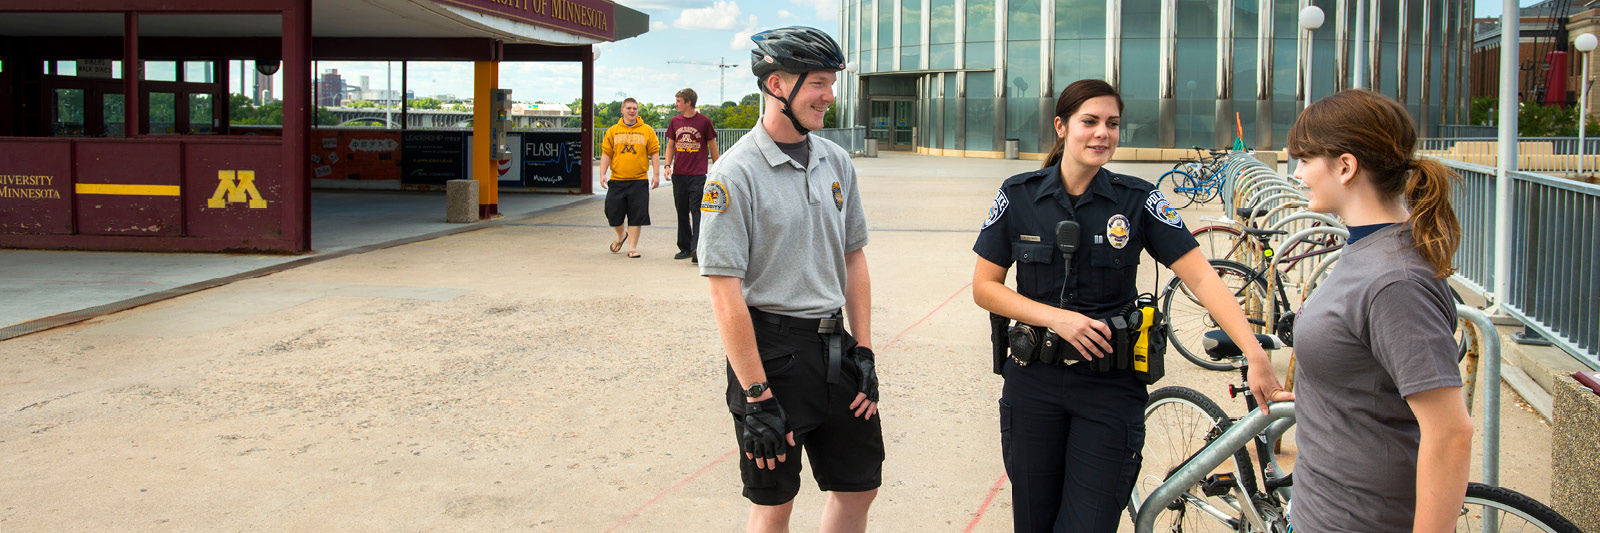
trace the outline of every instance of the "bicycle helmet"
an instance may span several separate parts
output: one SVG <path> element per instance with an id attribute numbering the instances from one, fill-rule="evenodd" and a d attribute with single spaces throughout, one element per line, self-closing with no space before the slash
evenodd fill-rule
<path id="1" fill-rule="evenodd" d="M 844 56 L 837 42 L 825 33 L 814 28 L 799 26 L 793 26 L 764 31 L 751 36 L 756 48 L 751 53 L 751 69 L 758 79 L 758 85 L 764 94 L 769 94 L 784 104 L 782 111 L 801 135 L 807 134 L 810 130 L 802 126 L 790 109 L 790 102 L 797 94 L 807 75 L 814 71 L 838 71 L 846 69 Z M 764 81 L 767 77 L 779 70 L 801 76 L 787 98 L 767 91 Z"/>

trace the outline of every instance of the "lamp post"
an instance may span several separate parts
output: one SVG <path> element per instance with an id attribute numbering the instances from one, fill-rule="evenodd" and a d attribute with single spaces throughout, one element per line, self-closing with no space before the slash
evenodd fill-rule
<path id="1" fill-rule="evenodd" d="M 1314 37 L 1314 31 L 1322 26 L 1325 20 L 1325 13 L 1318 7 L 1311 5 L 1299 11 L 1299 26 L 1307 32 L 1305 86 L 1304 103 L 1307 108 L 1312 101 L 1312 68 Z"/>
<path id="2" fill-rule="evenodd" d="M 1587 93 L 1589 86 L 1589 52 L 1593 51 L 1600 42 L 1595 35 L 1587 32 L 1577 37 L 1574 44 L 1577 49 L 1583 53 L 1583 62 L 1582 77 L 1580 81 L 1580 101 L 1578 151 L 1577 173 L 1580 177 L 1583 171 L 1585 152 L 1585 137 Z"/>

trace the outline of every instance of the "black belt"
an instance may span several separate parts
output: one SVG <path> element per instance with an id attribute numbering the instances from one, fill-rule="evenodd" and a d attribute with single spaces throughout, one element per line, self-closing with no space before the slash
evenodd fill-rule
<path id="1" fill-rule="evenodd" d="M 834 310 L 831 317 L 818 319 L 807 319 L 766 312 L 750 306 L 749 311 L 752 319 L 780 326 L 787 329 L 812 332 L 822 335 L 828 335 L 828 383 L 840 383 L 843 329 L 840 310 Z"/>

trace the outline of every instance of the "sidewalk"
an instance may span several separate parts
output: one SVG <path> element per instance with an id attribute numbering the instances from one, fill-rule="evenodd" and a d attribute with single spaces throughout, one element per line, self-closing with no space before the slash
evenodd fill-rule
<path id="1" fill-rule="evenodd" d="M 94 252 L 42 250 L 0 250 L 0 264 L 7 265 L 0 282 L 0 340 L 168 296 L 167 291 L 185 292 L 243 275 L 317 261 L 352 250 L 443 232 L 476 230 L 475 226 L 444 223 L 444 192 L 316 190 L 312 202 L 312 253 L 301 255 Z M 590 197 L 576 195 L 503 193 L 501 211 L 509 221 Z"/>
<path id="2" fill-rule="evenodd" d="M 674 261 L 670 186 L 651 193 L 656 225 L 644 229 L 638 260 L 605 250 L 612 237 L 597 202 L 582 202 L 480 230 L 339 257 L 0 342 L 0 495 L 0 530 L 381 530 L 721 531 L 742 529 L 749 504 L 740 496 L 731 425 L 722 401 L 725 361 L 707 302 L 707 283 L 688 261 Z M 879 349 L 888 462 L 870 529 L 886 531 L 1010 531 L 1009 487 L 1002 480 L 996 403 L 1002 381 L 990 372 L 986 314 L 971 301 L 972 243 L 1001 179 L 1039 163 L 885 154 L 879 159 L 856 159 L 873 242 L 866 248 L 873 279 L 873 340 Z M 1549 501 L 1550 430 L 1505 392 L 1502 433 L 1517 437 L 1502 455 L 1501 484 Z M 1237 415 L 1243 405 L 1222 395 L 1236 375 L 1203 371 L 1170 353 L 1166 384 L 1196 387 Z M 823 499 L 807 476 L 796 504 L 794 527 L 814 531 Z M 1153 178 L 1156 165 L 1118 165 L 1112 169 Z M 1156 274 L 1148 256 L 1140 263 L 1142 286 Z"/>

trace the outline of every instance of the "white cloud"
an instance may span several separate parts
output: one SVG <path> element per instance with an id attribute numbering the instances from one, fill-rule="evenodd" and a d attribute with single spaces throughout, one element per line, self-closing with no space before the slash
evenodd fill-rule
<path id="1" fill-rule="evenodd" d="M 748 50 L 752 48 L 750 37 L 761 30 L 756 15 L 749 15 L 744 29 L 734 34 L 730 42 L 730 48 L 734 50 Z"/>
<path id="2" fill-rule="evenodd" d="M 668 24 L 664 22 L 660 21 L 652 21 L 650 27 L 650 31 L 663 31 L 669 28 Z"/>
<path id="3" fill-rule="evenodd" d="M 781 18 L 785 19 L 792 18 L 794 15 L 790 12 L 786 10 L 781 9 L 777 10 L 777 15 Z"/>
<path id="4" fill-rule="evenodd" d="M 740 9 L 737 3 L 724 0 L 719 0 L 710 6 L 683 10 L 672 26 L 687 30 L 729 30 L 734 28 L 740 18 Z"/>
<path id="5" fill-rule="evenodd" d="M 840 5 L 838 0 L 791 0 L 791 3 L 803 7 L 808 7 L 814 9 L 818 18 L 827 21 L 837 21 Z"/>

